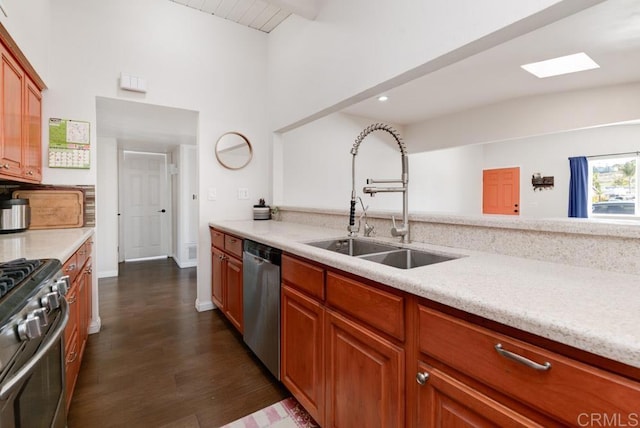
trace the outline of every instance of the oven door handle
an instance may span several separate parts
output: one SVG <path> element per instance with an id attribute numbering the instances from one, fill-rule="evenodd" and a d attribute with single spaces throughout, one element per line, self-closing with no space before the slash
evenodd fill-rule
<path id="1" fill-rule="evenodd" d="M 59 321 L 54 331 L 47 335 L 46 341 L 41 345 L 36 353 L 9 379 L 2 383 L 0 390 L 0 400 L 5 401 L 17 386 L 20 386 L 27 376 L 33 372 L 36 366 L 46 353 L 50 351 L 53 346 L 58 342 L 62 335 L 66 326 L 69 317 L 68 304 L 65 298 L 61 298 L 61 315 L 58 319 Z"/>

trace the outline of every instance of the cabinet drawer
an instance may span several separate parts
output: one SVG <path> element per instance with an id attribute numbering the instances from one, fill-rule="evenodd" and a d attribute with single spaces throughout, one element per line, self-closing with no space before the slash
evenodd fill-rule
<path id="1" fill-rule="evenodd" d="M 210 228 L 211 241 L 213 246 L 220 249 L 224 249 L 224 234 L 216 229 Z"/>
<path id="2" fill-rule="evenodd" d="M 593 414 L 629 417 L 627 416 L 637 414 L 640 401 L 640 384 L 543 349 L 424 307 L 419 306 L 419 350 L 505 394 L 516 398 L 535 409 L 571 425 L 585 423 L 579 419 Z M 495 350 L 498 344 L 506 351 L 525 358 L 539 365 L 535 369 L 520 361 L 515 361 Z M 548 369 L 543 368 L 546 363 L 551 364 Z"/>
<path id="3" fill-rule="evenodd" d="M 335 308 L 360 320 L 371 326 L 400 340 L 404 340 L 404 298 L 345 277 L 329 272 L 327 276 L 326 298 L 328 306 Z"/>
<path id="4" fill-rule="evenodd" d="M 234 236 L 225 234 L 224 237 L 224 249 L 229 253 L 241 259 L 242 259 L 243 243 L 242 239 L 238 238 Z"/>
<path id="5" fill-rule="evenodd" d="M 324 270 L 322 268 L 289 256 L 284 254 L 282 257 L 282 280 L 302 291 L 320 300 L 324 300 L 325 295 L 324 288 Z"/>

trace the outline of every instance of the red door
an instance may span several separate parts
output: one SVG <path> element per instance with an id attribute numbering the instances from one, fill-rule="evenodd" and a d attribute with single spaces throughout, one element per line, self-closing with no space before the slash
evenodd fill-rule
<path id="1" fill-rule="evenodd" d="M 483 213 L 490 214 L 519 215 L 519 185 L 520 181 L 519 176 L 519 167 L 507 168 L 483 170 Z"/>

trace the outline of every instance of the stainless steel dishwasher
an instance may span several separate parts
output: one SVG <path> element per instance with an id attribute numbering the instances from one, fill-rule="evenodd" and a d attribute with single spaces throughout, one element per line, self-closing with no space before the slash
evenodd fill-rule
<path id="1" fill-rule="evenodd" d="M 244 240 L 243 263 L 243 301 L 244 341 L 276 378 L 280 380 L 280 280 L 281 250 L 277 249 L 249 240 Z"/>

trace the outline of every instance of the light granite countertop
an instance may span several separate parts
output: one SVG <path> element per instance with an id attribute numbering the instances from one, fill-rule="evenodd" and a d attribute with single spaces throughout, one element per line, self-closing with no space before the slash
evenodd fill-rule
<path id="1" fill-rule="evenodd" d="M 29 230 L 19 233 L 4 234 L 0 235 L 0 261 L 7 261 L 19 258 L 36 259 L 52 258 L 60 260 L 63 263 L 90 237 L 94 234 L 94 228 L 86 227 L 81 228 L 37 230 Z"/>
<path id="2" fill-rule="evenodd" d="M 422 297 L 620 362 L 640 368 L 640 275 L 624 274 L 495 254 L 417 243 L 411 243 L 411 247 L 457 256 L 458 259 L 408 270 L 399 269 L 313 247 L 305 244 L 312 241 L 347 237 L 344 231 L 288 222 L 264 221 L 214 221 L 210 225 L 224 231 L 279 248 L 285 251 Z M 379 241 L 396 242 L 388 239 L 372 238 Z"/>

